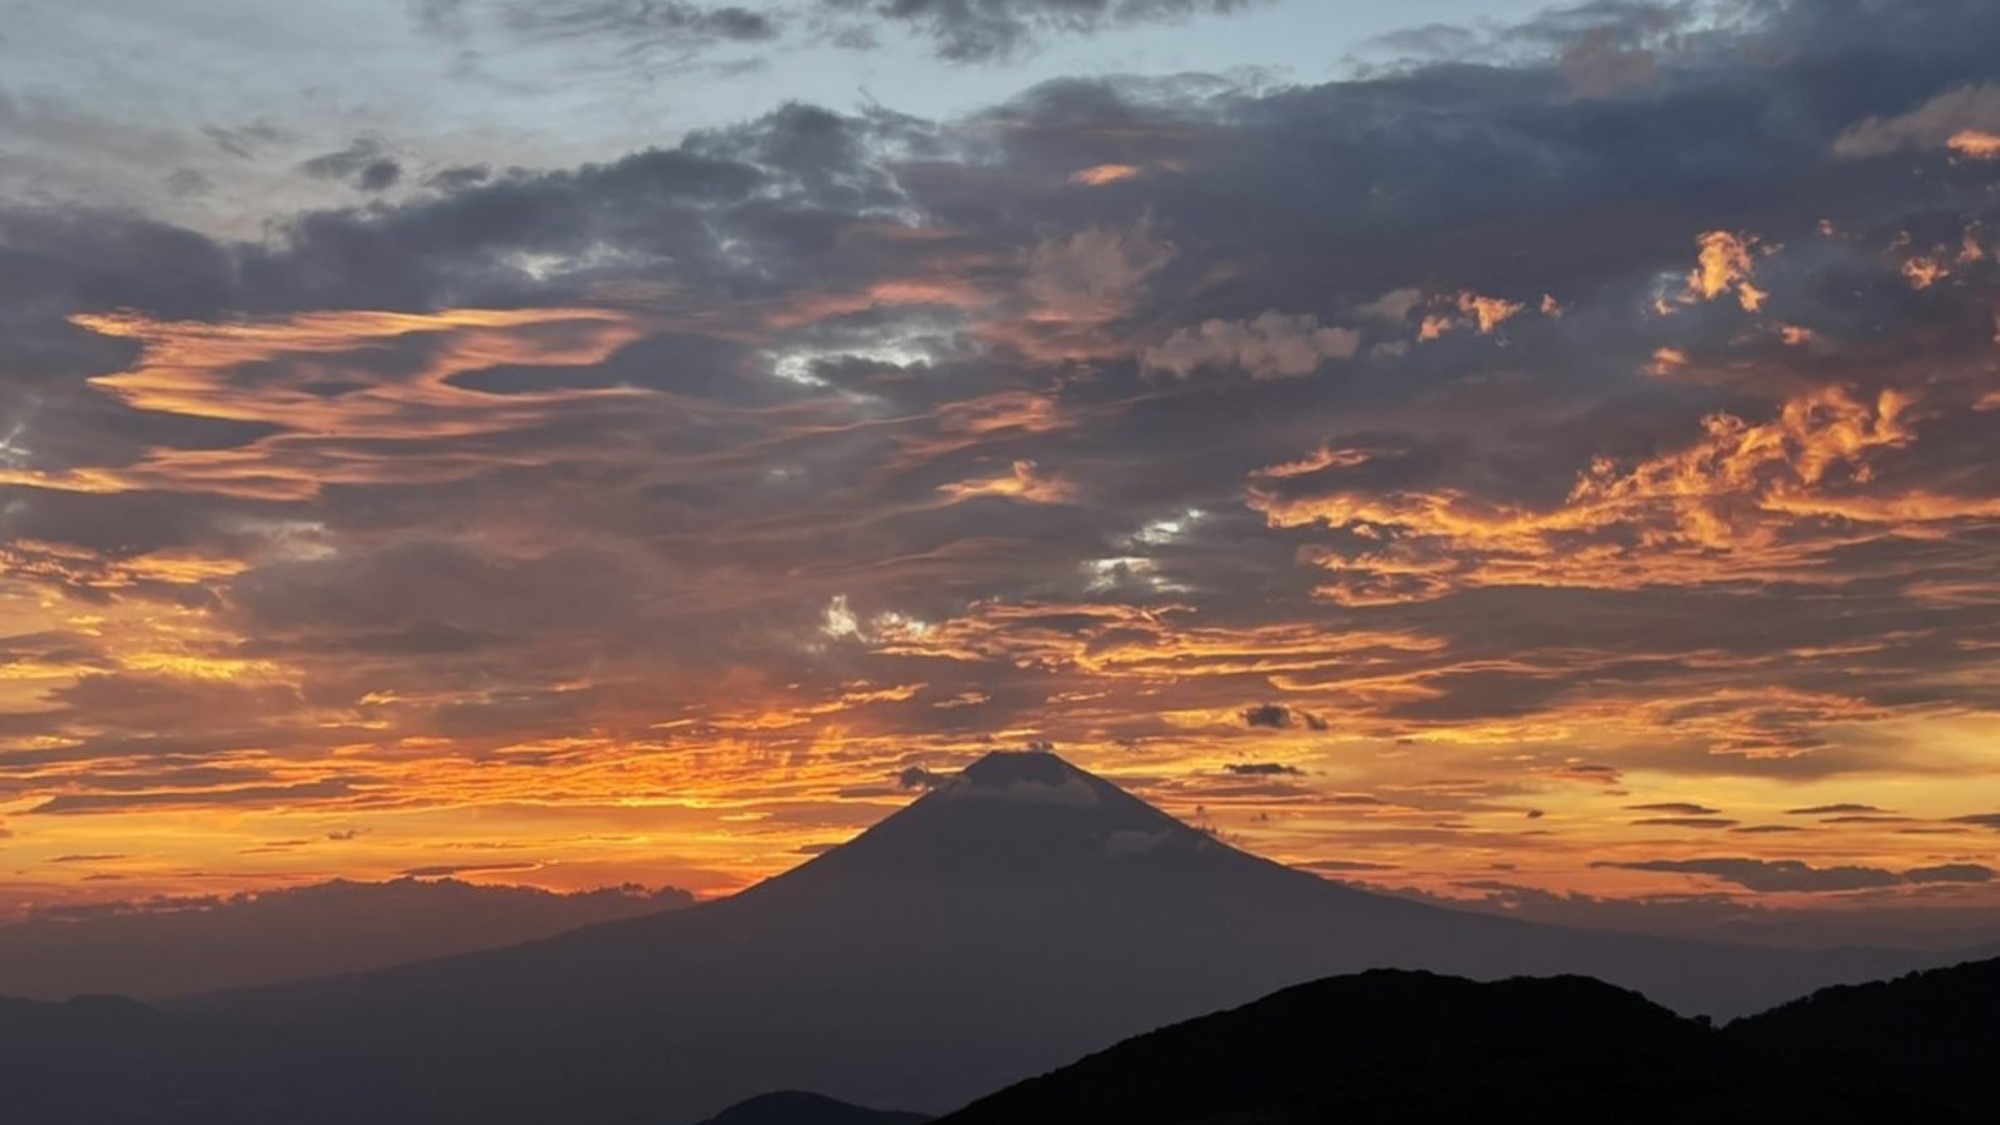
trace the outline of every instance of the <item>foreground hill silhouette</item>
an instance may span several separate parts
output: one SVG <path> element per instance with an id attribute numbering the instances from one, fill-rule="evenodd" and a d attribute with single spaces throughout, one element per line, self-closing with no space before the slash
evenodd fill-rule
<path id="1" fill-rule="evenodd" d="M 739 1104 L 708 1120 L 702 1125 L 921 1125 L 933 1119 L 923 1114 L 867 1109 L 811 1093 L 788 1091 L 760 1096 Z"/>
<path id="2" fill-rule="evenodd" d="M 2000 1108 L 1990 1094 L 1990 1060 L 2000 1056 L 2000 962 L 1988 962 L 1857 989 L 1834 989 L 1720 1031 L 1667 1011 L 1632 993 L 1583 978 L 1517 979 L 1493 983 L 1383 970 L 1296 986 L 1251 1004 L 1149 1033 L 989 1096 L 944 1119 L 939 1125 L 1004 1125 L 1044 1121 L 1099 1125 L 1434 1125 L 1440 1122 L 1618 1122 L 1636 1125 L 1996 1125 Z M 260 1028 L 161 1013 L 128 1001 L 99 998 L 54 1005 L 0 1000 L 0 1118 L 49 1125 L 287 1125 L 474 1120 L 492 1107 L 433 1113 L 393 1073 Z M 816 1095 L 792 1092 L 752 1098 L 702 1125 L 916 1125 L 922 1115 L 867 1110 Z M 635 1102 L 608 1114 L 576 1108 L 543 1119 L 581 1125 L 616 1119 L 685 1122 Z"/>
<path id="3" fill-rule="evenodd" d="M 1625 1125 L 1871 1125 L 1959 1122 L 1920 1086 L 1891 1087 L 1805 1066 L 1797 1051 L 1768 1051 L 1669 1012 L 1636 994 L 1583 978 L 1519 979 L 1484 984 L 1420 973 L 1376 971 L 1299 986 L 1246 1006 L 1144 1035 L 1043 1077 L 1017 1085 L 942 1119 L 939 1125 L 1016 1125 L 1023 1122 L 1070 1121 L 1101 1125 L 1428 1125 L 1443 1122 L 1619 1122 Z"/>
<path id="4" fill-rule="evenodd" d="M 117 912 L 47 917 L 0 927 L 0 996 L 48 1000 L 109 993 L 147 1000 L 383 967 L 538 939 L 596 923 L 690 905 L 691 895 L 673 890 L 647 894 L 620 889 L 561 895 L 532 888 L 479 886 L 450 879 L 403 879 L 380 883 L 339 881 L 223 898 L 142 903 Z"/>
<path id="5" fill-rule="evenodd" d="M 1829 989 L 1730 1026 L 1731 1036 L 1750 1046 L 1808 1061 L 1810 1075 L 1825 1081 L 1852 1081 L 1860 1075 L 1887 1086 L 1923 1090 L 1978 1122 L 2000 1122 L 2000 1091 L 1995 1091 L 1994 1068 L 2000 1057 L 2000 960 L 1990 960 L 1914 974 L 1892 981 Z"/>
<path id="6" fill-rule="evenodd" d="M 1914 966 L 1908 956 L 1791 954 L 1557 929 L 1447 910 L 1346 888 L 1235 850 L 1048 753 L 994 753 L 846 845 L 732 898 L 680 911 L 592 927 L 531 944 L 353 976 L 197 998 L 183 1009 L 261 1022 L 311 1037 L 331 1052 L 367 1051 L 417 1091 L 411 1115 L 422 1122 L 691 1122 L 766 1090 L 808 1089 L 860 1104 L 940 1111 L 1149 1029 L 1240 1003 L 1302 981 L 1378 967 L 1423 968 L 1481 978 L 1582 973 L 1633 988 L 1678 1009 L 1733 1016 L 1798 996 L 1822 984 L 1887 976 Z"/>

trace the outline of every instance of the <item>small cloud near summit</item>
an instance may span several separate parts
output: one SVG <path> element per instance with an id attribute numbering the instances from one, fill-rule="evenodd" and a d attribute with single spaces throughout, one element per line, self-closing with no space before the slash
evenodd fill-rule
<path id="1" fill-rule="evenodd" d="M 904 790 L 930 790 L 938 788 L 950 781 L 950 777 L 921 766 L 911 766 L 898 773 L 898 783 Z"/>
<path id="2" fill-rule="evenodd" d="M 1253 728 L 1277 730 L 1287 729 L 1302 724 L 1314 731 L 1326 731 L 1329 724 L 1320 716 L 1281 704 L 1262 704 L 1246 708 L 1239 713 L 1246 726 Z"/>
<path id="3" fill-rule="evenodd" d="M 1225 770 L 1232 775 L 1247 777 L 1302 776 L 1304 771 L 1297 767 L 1281 763 L 1268 762 L 1258 763 L 1231 763 L 1224 766 Z"/>

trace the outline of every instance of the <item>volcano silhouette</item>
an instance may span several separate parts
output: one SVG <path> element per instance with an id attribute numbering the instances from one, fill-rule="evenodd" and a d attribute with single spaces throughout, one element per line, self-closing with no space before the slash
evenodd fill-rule
<path id="1" fill-rule="evenodd" d="M 1577 972 L 1637 990 L 1684 1013 L 1743 1014 L 1837 981 L 1869 979 L 1911 967 L 1909 955 L 1874 953 L 1804 955 L 1559 929 L 1443 909 L 1341 886 L 1232 848 L 1050 753 L 993 753 L 848 843 L 730 898 L 676 912 L 598 925 L 534 943 L 364 974 L 198 998 L 183 1007 L 284 1025 L 342 1052 L 366 1052 L 399 1069 L 416 1095 L 411 1121 L 579 1121 L 678 1125 L 768 1090 L 807 1089 L 857 1103 L 941 1112 L 1130 1036 L 1319 977 L 1382 967 L 1437 970 L 1482 979 Z"/>

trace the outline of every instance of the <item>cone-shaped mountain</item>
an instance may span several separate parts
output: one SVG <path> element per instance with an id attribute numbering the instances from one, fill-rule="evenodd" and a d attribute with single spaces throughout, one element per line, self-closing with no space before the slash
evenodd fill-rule
<path id="1" fill-rule="evenodd" d="M 1728 1015 L 1755 1010 L 1838 980 L 1867 979 L 1910 966 L 1903 955 L 1806 956 L 1564 930 L 1442 909 L 1344 887 L 1239 851 L 1048 753 L 997 753 L 984 758 L 852 841 L 736 896 L 690 909 L 596 926 L 540 942 L 378 972 L 203 998 L 189 1006 L 288 1025 L 393 1060 L 416 1060 L 407 1079 L 429 1095 L 415 1110 L 425 1122 L 584 1120 L 604 1123 L 694 1121 L 766 1090 L 809 1089 L 852 1102 L 939 1112 L 1127 1037 L 1315 978 L 1379 967 L 1431 969 L 1479 978 L 1578 972 L 1637 989 L 1674 1008 Z"/>

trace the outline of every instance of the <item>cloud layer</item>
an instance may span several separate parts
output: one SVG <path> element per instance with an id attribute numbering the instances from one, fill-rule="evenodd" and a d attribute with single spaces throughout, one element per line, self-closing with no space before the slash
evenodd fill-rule
<path id="1" fill-rule="evenodd" d="M 960 64 L 1004 62 L 1036 49 L 1051 38 L 1087 35 L 1109 29 L 1185 21 L 1197 15 L 1225 14 L 1258 4 L 1261 0 L 813 0 L 801 6 L 715 5 L 677 0 L 410 0 L 410 15 L 427 31 L 460 41 L 489 26 L 528 41 L 583 39 L 597 46 L 637 54 L 665 51 L 686 59 L 719 45 L 756 44 L 799 36 L 863 51 L 880 47 L 880 30 L 894 29 L 913 34 L 941 59 Z"/>
<path id="2" fill-rule="evenodd" d="M 1952 139 L 1981 125 L 2000 15 L 1984 5 L 1852 3 L 1763 7 L 1731 26 L 1676 22 L 1676 9 L 1603 9 L 1517 30 L 1500 63 L 1418 62 L 1364 79 L 1267 91 L 1221 82 L 1059 81 L 962 121 L 797 106 L 606 163 L 547 170 L 468 166 L 418 182 L 398 153 L 366 138 L 303 169 L 386 197 L 297 214 L 261 239 L 231 242 L 139 216 L 44 203 L 0 209 L 1 795 L 17 895 L 196 891 L 208 880 L 478 869 L 572 887 L 626 879 L 728 888 L 845 835 L 983 748 L 1045 741 L 1281 859 L 1378 867 L 1436 892 L 1497 864 L 1548 887 L 1621 894 L 1709 875 L 1742 892 L 1982 896 L 1994 851 L 1991 810 L 1966 796 L 1993 781 L 2000 556 L 1994 165 Z M 834 4 L 908 22 L 964 58 L 1011 50 L 1018 36 L 1192 13 L 1200 4 Z M 677 5 L 419 5 L 439 32 L 496 19 L 522 36 L 584 35 L 642 18 L 664 35 L 759 41 L 750 17 Z"/>

